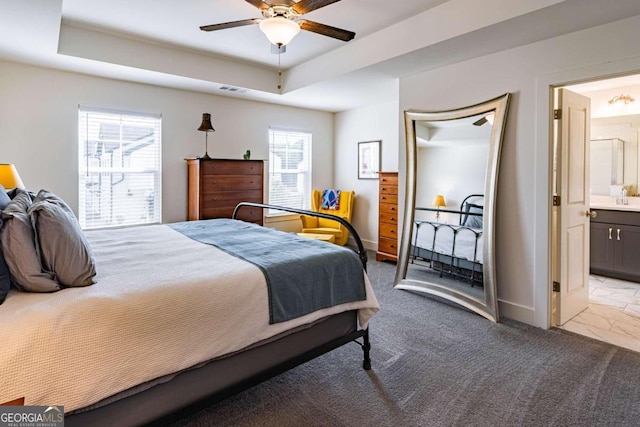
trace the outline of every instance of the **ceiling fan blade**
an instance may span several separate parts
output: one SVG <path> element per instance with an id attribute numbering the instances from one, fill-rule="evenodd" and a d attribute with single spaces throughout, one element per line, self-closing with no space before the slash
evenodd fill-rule
<path id="1" fill-rule="evenodd" d="M 477 126 L 481 126 L 488 122 L 489 121 L 485 118 L 487 117 L 482 117 L 471 124 Z"/>
<path id="2" fill-rule="evenodd" d="M 302 0 L 297 3 L 292 7 L 294 11 L 301 15 L 334 3 L 341 0 Z"/>
<path id="3" fill-rule="evenodd" d="M 251 4 L 257 8 L 262 10 L 263 9 L 267 9 L 271 6 L 270 5 L 261 0 L 244 0 L 247 2 Z"/>
<path id="4" fill-rule="evenodd" d="M 262 20 L 258 18 L 249 19 L 229 22 L 202 26 L 199 28 L 203 31 L 213 31 L 243 26 L 255 24 L 259 23 Z"/>
<path id="5" fill-rule="evenodd" d="M 300 25 L 301 29 L 334 38 L 344 41 L 348 41 L 352 40 L 355 36 L 355 32 L 350 31 L 330 26 L 312 21 L 306 20 L 299 20 L 298 23 Z"/>

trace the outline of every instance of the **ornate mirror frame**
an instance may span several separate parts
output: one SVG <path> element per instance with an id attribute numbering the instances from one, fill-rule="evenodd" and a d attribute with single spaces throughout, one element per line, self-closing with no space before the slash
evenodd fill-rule
<path id="1" fill-rule="evenodd" d="M 395 288 L 431 294 L 459 304 L 495 322 L 499 321 L 495 272 L 495 218 L 496 196 L 501 149 L 511 94 L 507 93 L 499 97 L 479 104 L 449 111 L 427 112 L 409 110 L 405 111 L 406 145 L 406 185 L 404 219 L 398 261 L 394 283 Z M 489 152 L 484 185 L 485 190 L 483 220 L 483 273 L 484 301 L 443 285 L 406 278 L 408 266 L 414 219 L 416 194 L 417 154 L 416 122 L 424 121 L 444 121 L 460 119 L 495 112 L 489 143 Z"/>

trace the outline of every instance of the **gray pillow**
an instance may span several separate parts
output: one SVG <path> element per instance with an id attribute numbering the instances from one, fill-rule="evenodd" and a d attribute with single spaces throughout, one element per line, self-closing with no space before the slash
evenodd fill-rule
<path id="1" fill-rule="evenodd" d="M 64 286 L 86 286 L 94 283 L 93 278 L 96 274 L 95 265 L 90 246 L 85 237 L 75 216 L 72 211 L 64 201 L 54 194 L 42 189 L 37 195 L 30 210 L 31 221 L 37 237 L 38 246 L 43 269 L 53 272 L 57 281 Z"/>
<path id="2" fill-rule="evenodd" d="M 52 292 L 60 289 L 60 285 L 55 281 L 51 272 L 42 270 L 41 262 L 36 246 L 36 239 L 28 210 L 32 204 L 31 195 L 26 191 L 18 189 L 10 203 L 2 212 L 2 217 L 4 223 L 0 237 L 4 257 L 14 282 L 22 290 L 33 292 Z"/>

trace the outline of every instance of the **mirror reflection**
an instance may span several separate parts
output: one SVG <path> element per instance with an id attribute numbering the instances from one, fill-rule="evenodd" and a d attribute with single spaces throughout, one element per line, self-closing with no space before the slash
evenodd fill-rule
<path id="1" fill-rule="evenodd" d="M 638 182 L 639 178 L 638 167 L 639 152 L 638 147 L 638 129 L 640 125 L 640 115 L 627 115 L 622 116 L 591 118 L 590 168 L 590 195 L 595 196 L 618 197 L 624 187 L 628 196 L 636 196 L 638 192 Z M 596 201 L 606 201 L 606 199 L 596 197 Z"/>
<path id="2" fill-rule="evenodd" d="M 407 130 L 407 192 L 404 224 L 396 282 L 396 288 L 428 293 L 454 301 L 494 321 L 498 320 L 494 274 L 493 213 L 499 154 L 509 94 L 476 106 L 449 112 L 430 113 L 410 112 L 405 113 Z"/>

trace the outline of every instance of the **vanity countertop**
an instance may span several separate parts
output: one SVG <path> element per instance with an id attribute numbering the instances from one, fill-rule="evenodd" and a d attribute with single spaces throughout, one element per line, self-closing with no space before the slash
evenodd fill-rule
<path id="1" fill-rule="evenodd" d="M 611 210 L 626 211 L 633 211 L 640 212 L 640 204 L 635 204 L 621 205 L 613 203 L 593 203 L 593 201 L 590 205 L 591 209 Z"/>

